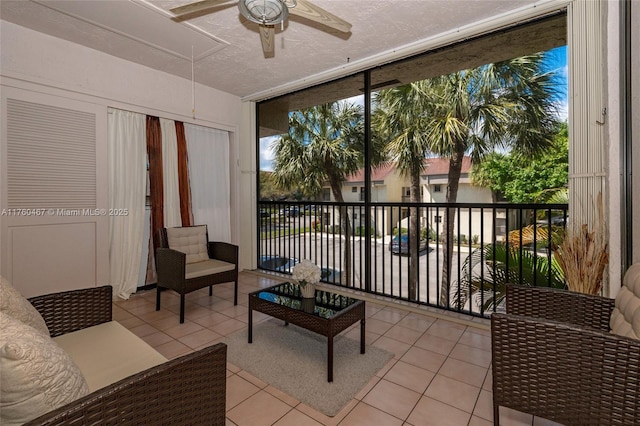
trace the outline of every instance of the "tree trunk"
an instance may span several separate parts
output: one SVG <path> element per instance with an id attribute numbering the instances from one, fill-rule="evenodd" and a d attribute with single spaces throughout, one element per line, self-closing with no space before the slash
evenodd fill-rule
<path id="1" fill-rule="evenodd" d="M 351 286 L 352 282 L 351 278 L 352 272 L 351 236 L 352 230 L 351 232 L 350 220 L 347 207 L 340 204 L 339 209 L 341 230 L 344 237 L 344 249 L 343 254 L 344 258 L 343 269 L 340 280 L 342 285 L 347 286 Z M 344 203 L 344 199 L 341 191 L 342 183 L 339 179 L 334 176 L 330 175 L 329 178 L 331 189 L 337 203 Z"/>
<path id="2" fill-rule="evenodd" d="M 444 234 L 443 255 L 444 260 L 442 272 L 442 276 L 440 298 L 440 305 L 448 308 L 450 299 L 451 275 L 452 261 L 454 244 L 455 220 L 456 209 L 448 207 L 443 219 L 443 230 Z M 446 199 L 446 203 L 456 203 L 461 173 L 462 163 L 464 155 L 464 146 L 461 144 L 456 144 L 456 151 L 450 159 L 449 164 L 448 184 L 447 188 Z"/>
<path id="3" fill-rule="evenodd" d="M 417 300 L 418 294 L 419 274 L 419 268 L 420 226 L 419 208 L 415 207 L 409 207 L 409 236 L 408 247 L 410 255 L 409 270 L 409 279 L 408 296 L 410 300 Z M 416 203 L 420 202 L 420 174 L 419 173 L 412 173 L 411 180 L 411 189 L 410 194 L 412 203 Z"/>

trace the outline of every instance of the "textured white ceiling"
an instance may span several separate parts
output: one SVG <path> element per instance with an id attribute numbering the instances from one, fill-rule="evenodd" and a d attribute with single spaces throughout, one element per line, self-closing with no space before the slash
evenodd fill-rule
<path id="1" fill-rule="evenodd" d="M 213 13 L 184 22 L 174 22 L 168 10 L 190 1 L 122 0 L 1 0 L 0 5 L 1 19 L 86 46 L 134 62 L 189 79 L 193 76 L 191 59 L 193 50 L 195 80 L 200 83 L 245 98 L 328 71 L 365 61 L 369 58 L 500 16 L 504 16 L 539 2 L 532 0 L 310 0 L 315 4 L 353 24 L 351 34 L 345 35 L 295 16 L 290 16 L 283 29 L 276 28 L 275 55 L 269 58 L 264 57 L 256 24 L 247 21 L 239 14 L 235 1 L 216 7 Z"/>

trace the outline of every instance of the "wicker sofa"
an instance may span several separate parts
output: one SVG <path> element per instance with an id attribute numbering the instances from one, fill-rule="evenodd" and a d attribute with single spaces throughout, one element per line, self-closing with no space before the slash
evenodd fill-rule
<path id="1" fill-rule="evenodd" d="M 628 320 L 640 322 L 640 299 L 624 288 L 617 300 L 553 289 L 507 286 L 507 313 L 494 313 L 491 319 L 494 424 L 499 425 L 499 406 L 507 407 L 568 425 L 640 425 L 640 341 L 630 337 L 631 327 L 622 328 L 624 336 L 610 333 L 610 325 L 626 315 Z M 634 288 L 640 297 L 640 278 L 631 279 L 628 272 L 625 278 L 625 287 Z M 634 269 L 634 275 L 640 270 L 639 266 Z"/>
<path id="2" fill-rule="evenodd" d="M 28 425 L 84 425 L 115 424 L 130 425 L 155 424 L 224 425 L 226 402 L 226 345 L 219 343 L 192 353 L 152 366 L 85 395 L 26 423 Z M 28 299 L 42 316 L 53 339 L 75 333 L 90 333 L 92 329 L 107 326 L 112 322 L 112 290 L 109 286 L 56 293 Z M 127 353 L 128 347 L 117 347 L 121 351 Z M 99 355 L 93 362 L 101 363 Z"/>

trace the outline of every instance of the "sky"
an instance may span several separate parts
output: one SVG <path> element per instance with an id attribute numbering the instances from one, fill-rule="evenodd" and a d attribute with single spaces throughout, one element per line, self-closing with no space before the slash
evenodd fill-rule
<path id="1" fill-rule="evenodd" d="M 545 71 L 554 73 L 554 81 L 558 90 L 555 101 L 557 105 L 558 117 L 561 121 L 566 121 L 568 116 L 568 80 L 567 47 L 563 46 L 551 50 L 546 53 L 545 64 Z M 260 138 L 260 170 L 267 171 L 272 171 L 272 164 L 274 155 L 271 146 L 273 142 L 279 138 L 278 136 Z M 356 103 L 362 103 L 364 96 L 359 96 L 350 100 Z"/>

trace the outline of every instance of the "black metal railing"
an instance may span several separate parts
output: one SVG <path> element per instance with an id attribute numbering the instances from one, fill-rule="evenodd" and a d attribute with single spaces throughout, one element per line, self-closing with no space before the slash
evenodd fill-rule
<path id="1" fill-rule="evenodd" d="M 259 206 L 258 268 L 288 274 L 298 261 L 309 259 L 321 267 L 323 282 L 478 316 L 487 316 L 492 312 L 503 309 L 504 290 L 506 282 L 537 286 L 564 287 L 564 277 L 553 255 L 568 219 L 566 204 L 373 203 L 368 207 L 361 203 L 303 202 L 282 202 L 260 201 Z M 453 223 L 445 227 L 447 218 Z"/>

